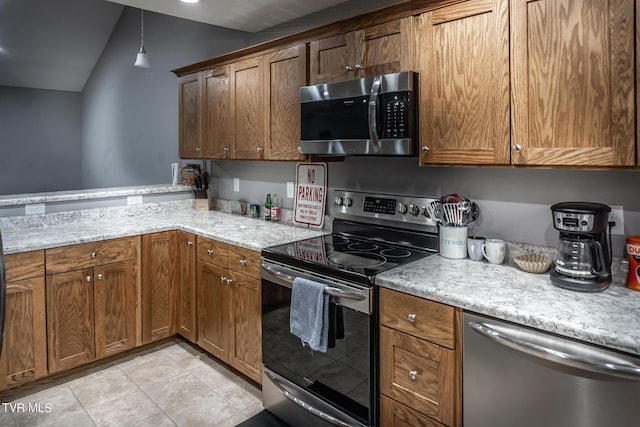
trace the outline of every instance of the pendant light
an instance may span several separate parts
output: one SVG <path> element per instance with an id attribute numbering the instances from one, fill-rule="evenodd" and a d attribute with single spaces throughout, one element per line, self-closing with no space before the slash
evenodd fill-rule
<path id="1" fill-rule="evenodd" d="M 149 68 L 150 66 L 147 54 L 144 47 L 144 11 L 145 10 L 141 9 L 141 45 L 140 50 L 136 56 L 136 60 L 134 64 L 135 67 L 144 68 Z"/>

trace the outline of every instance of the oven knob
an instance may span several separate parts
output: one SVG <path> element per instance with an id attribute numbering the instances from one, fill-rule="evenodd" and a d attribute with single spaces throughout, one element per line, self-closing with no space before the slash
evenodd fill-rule
<path id="1" fill-rule="evenodd" d="M 352 200 L 350 198 L 346 197 L 344 199 L 344 205 L 348 207 L 352 205 Z"/>
<path id="2" fill-rule="evenodd" d="M 430 219 L 431 217 L 430 212 L 429 214 L 429 209 L 425 206 L 421 206 L 421 212 L 423 216 Z"/>
<path id="3" fill-rule="evenodd" d="M 419 207 L 416 205 L 411 204 L 408 208 L 409 213 L 415 216 L 417 216 L 419 213 Z"/>
<path id="4" fill-rule="evenodd" d="M 398 206 L 398 212 L 402 214 L 406 214 L 407 212 L 407 205 L 403 203 L 399 203 Z"/>
<path id="5" fill-rule="evenodd" d="M 343 205 L 343 198 L 339 196 L 336 196 L 335 199 L 335 205 L 339 206 Z"/>

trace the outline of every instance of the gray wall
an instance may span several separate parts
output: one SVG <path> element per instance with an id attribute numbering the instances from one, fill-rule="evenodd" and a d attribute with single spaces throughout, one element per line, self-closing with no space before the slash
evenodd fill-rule
<path id="1" fill-rule="evenodd" d="M 0 86 L 0 194 L 12 194 L 39 191 L 55 191 L 79 188 L 80 170 L 82 99 L 81 94 L 73 92 L 33 89 Z"/>
<path id="2" fill-rule="evenodd" d="M 336 188 L 441 197 L 454 192 L 477 202 L 480 209 L 480 219 L 470 228 L 470 233 L 506 239 L 510 241 L 555 247 L 558 236 L 551 223 L 550 205 L 564 201 L 590 201 L 624 206 L 625 235 L 640 235 L 640 171 L 545 170 L 541 169 L 418 167 L 418 158 L 348 158 L 342 162 L 328 162 L 328 185 L 331 190 Z M 281 207 L 293 209 L 293 199 L 286 198 L 286 181 L 295 181 L 295 164 L 282 162 L 269 163 L 220 161 L 211 163 L 212 187 L 216 197 L 262 204 L 267 193 L 278 194 Z M 613 236 L 614 255 L 621 256 L 624 248 L 624 236 Z M 233 192 L 233 181 L 236 177 L 240 179 L 240 192 Z"/>
<path id="3" fill-rule="evenodd" d="M 171 178 L 170 163 L 178 161 L 178 90 L 177 79 L 169 70 L 174 69 L 244 47 L 248 44 L 248 33 L 222 28 L 145 11 L 145 46 L 151 65 L 149 69 L 135 68 L 133 64 L 140 45 L 140 10 L 126 7 L 84 90 L 81 188 L 97 188 L 118 186 L 169 183 Z"/>

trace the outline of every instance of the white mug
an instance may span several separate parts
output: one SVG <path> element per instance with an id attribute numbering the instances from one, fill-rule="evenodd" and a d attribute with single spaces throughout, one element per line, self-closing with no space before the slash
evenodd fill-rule
<path id="1" fill-rule="evenodd" d="M 506 244 L 503 240 L 497 239 L 486 239 L 485 244 L 482 245 L 482 251 L 483 255 L 490 263 L 495 264 L 501 264 L 504 262 L 506 250 Z"/>
<path id="2" fill-rule="evenodd" d="M 476 261 L 482 261 L 483 259 L 482 247 L 484 244 L 486 239 L 484 237 L 476 236 L 468 236 L 467 241 L 467 245 L 468 255 L 471 260 Z"/>

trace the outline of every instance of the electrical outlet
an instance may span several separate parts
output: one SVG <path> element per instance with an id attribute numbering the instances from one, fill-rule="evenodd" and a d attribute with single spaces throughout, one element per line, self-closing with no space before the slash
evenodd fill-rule
<path id="1" fill-rule="evenodd" d="M 142 204 L 143 199 L 142 195 L 134 195 L 132 196 L 127 196 L 127 205 L 135 205 Z"/>
<path id="2" fill-rule="evenodd" d="M 615 225 L 612 227 L 611 232 L 612 235 L 624 235 L 624 219 L 623 206 L 619 205 L 610 205 L 611 211 L 609 214 L 609 222 L 615 222 Z"/>
<path id="3" fill-rule="evenodd" d="M 233 188 L 234 192 L 239 192 L 240 183 L 239 178 L 234 178 L 233 181 Z"/>
<path id="4" fill-rule="evenodd" d="M 286 185 L 287 198 L 293 198 L 294 196 L 294 182 L 287 182 Z"/>
<path id="5" fill-rule="evenodd" d="M 25 205 L 25 215 L 40 214 L 44 214 L 45 212 L 45 204 L 43 203 L 34 203 L 36 204 L 31 204 Z"/>

